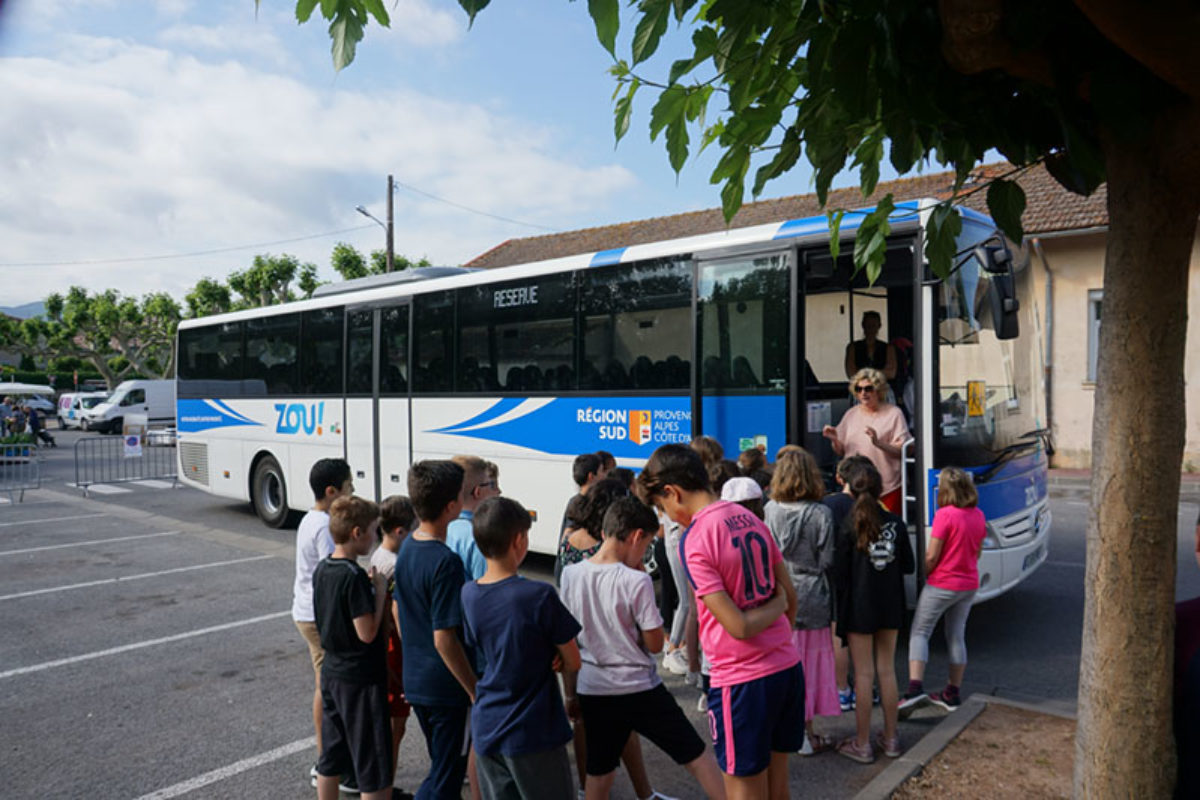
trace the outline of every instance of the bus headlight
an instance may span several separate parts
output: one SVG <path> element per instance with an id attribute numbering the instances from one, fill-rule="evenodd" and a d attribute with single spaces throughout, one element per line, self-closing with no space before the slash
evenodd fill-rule
<path id="1" fill-rule="evenodd" d="M 986 525 L 986 534 L 982 544 L 982 550 L 992 550 L 999 549 L 1001 546 L 999 537 L 991 523 L 989 521 Z"/>

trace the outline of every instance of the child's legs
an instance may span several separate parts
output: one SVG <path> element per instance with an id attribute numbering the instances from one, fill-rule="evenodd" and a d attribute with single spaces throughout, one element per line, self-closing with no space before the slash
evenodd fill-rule
<path id="1" fill-rule="evenodd" d="M 777 754 L 795 753 L 804 743 L 804 685 L 802 668 L 798 664 L 779 672 L 740 684 L 710 689 L 709 717 L 717 764 L 726 775 L 725 784 L 727 793 L 759 792 L 751 796 L 765 797 L 768 790 L 767 773 Z M 730 782 L 729 776 L 745 779 L 754 778 L 749 787 L 741 782 Z"/>
<path id="2" fill-rule="evenodd" d="M 757 774 L 749 776 L 737 776 L 724 773 L 723 778 L 724 789 L 727 800 L 762 800 L 770 796 L 769 770 L 765 770 Z"/>
<path id="3" fill-rule="evenodd" d="M 472 800 L 482 800 L 482 795 L 480 789 L 480 781 L 477 769 L 477 755 L 473 747 L 468 751 L 467 766 L 467 778 L 469 785 L 469 793 Z"/>
<path id="4" fill-rule="evenodd" d="M 573 747 L 580 788 L 586 788 L 587 782 L 586 761 L 587 757 L 586 728 L 581 719 L 573 723 Z"/>
<path id="5" fill-rule="evenodd" d="M 318 755 L 322 748 L 322 721 L 323 715 L 320 676 L 324 655 L 315 622 L 305 622 L 294 620 L 295 625 L 305 642 L 309 653 L 314 673 L 314 691 L 312 699 L 312 715 Z"/>
<path id="6" fill-rule="evenodd" d="M 849 688 L 848 678 L 849 666 L 849 651 L 837 634 L 837 624 L 835 621 L 831 627 L 835 659 L 835 680 L 839 691 Z"/>
<path id="7" fill-rule="evenodd" d="M 430 772 L 418 790 L 417 797 L 426 800 L 459 796 L 466 771 L 467 753 L 470 743 L 468 727 L 468 708 L 461 707 L 424 706 L 414 705 L 413 709 L 426 739 L 427 750 L 431 761 Z"/>
<path id="8" fill-rule="evenodd" d="M 397 770 L 400 746 L 406 731 L 407 716 L 393 716 L 391 720 L 392 763 L 391 767 L 392 783 L 394 784 L 395 775 Z"/>
<path id="9" fill-rule="evenodd" d="M 768 770 L 768 784 L 769 796 L 771 800 L 787 800 L 790 796 L 788 761 L 789 753 L 779 752 L 773 752 Z"/>
<path id="10" fill-rule="evenodd" d="M 688 620 L 690 589 L 684 568 L 680 560 L 678 547 L 679 541 L 679 536 L 666 536 L 665 541 L 665 549 L 674 588 L 677 598 L 677 602 L 670 631 L 670 640 L 673 645 L 678 646 L 685 644 Z"/>
<path id="11" fill-rule="evenodd" d="M 884 736 L 890 738 L 896 736 L 898 708 L 898 689 L 894 663 L 895 650 L 898 633 L 898 629 L 879 629 L 874 635 L 875 662 L 878 679 L 881 705 L 884 719 Z"/>
<path id="12" fill-rule="evenodd" d="M 391 731 L 386 686 L 355 683 L 326 678 L 323 682 L 323 699 L 325 703 L 325 721 L 336 729 L 336 740 L 330 739 L 328 749 L 334 750 L 328 759 L 323 752 L 318 768 L 319 775 L 353 774 L 364 795 L 391 789 Z M 349 769 L 345 768 L 343 754 L 347 754 L 351 763 Z M 342 767 L 340 772 L 332 772 L 331 768 Z"/>
<path id="13" fill-rule="evenodd" d="M 544 798 L 564 798 L 573 799 L 575 795 L 575 788 L 566 747 L 561 746 L 545 751 L 503 758 L 507 763 L 507 767 L 516 789 L 516 794 L 512 797 L 524 800 L 540 800 Z M 478 756 L 477 760 L 482 774 L 484 756 Z"/>
<path id="14" fill-rule="evenodd" d="M 688 599 L 687 608 L 687 624 L 685 630 L 685 645 L 689 671 L 696 672 L 701 672 L 701 658 L 699 642 L 698 617 L 694 593 L 689 590 L 686 594 Z"/>
<path id="15" fill-rule="evenodd" d="M 621 754 L 621 760 L 625 766 L 637 797 L 642 798 L 647 797 L 654 792 L 646 770 L 644 757 L 639 738 L 636 733 L 631 733 L 628 738 Z"/>
<path id="16" fill-rule="evenodd" d="M 669 756 L 678 764 L 686 767 L 696 777 L 708 796 L 719 796 L 721 783 L 720 775 L 715 760 L 707 751 L 705 744 L 664 685 L 660 684 L 651 690 L 623 696 L 624 714 L 631 722 L 635 733 L 644 736 Z"/>
<path id="17" fill-rule="evenodd" d="M 633 728 L 622 702 L 622 696 L 591 695 L 579 694 L 580 709 L 587 735 L 586 771 L 587 775 L 585 790 L 589 798 L 603 798 L 608 796 L 623 752 L 628 748 Z"/>
<path id="18" fill-rule="evenodd" d="M 955 686 L 961 686 L 967 660 L 967 652 L 965 640 L 965 630 L 975 592 L 956 592 L 957 600 L 945 611 L 944 628 L 949 657 L 949 683 Z"/>
<path id="19" fill-rule="evenodd" d="M 873 634 L 848 633 L 850 655 L 854 662 L 855 691 L 858 701 L 855 708 L 856 722 L 856 742 L 861 747 L 865 747 L 869 740 L 872 705 L 870 701 L 874 680 Z"/>
<path id="20" fill-rule="evenodd" d="M 952 604 L 957 593 L 942 589 L 926 584 L 921 591 L 914 614 L 909 641 L 909 680 L 923 681 L 928 655 L 929 640 L 938 621 Z"/>

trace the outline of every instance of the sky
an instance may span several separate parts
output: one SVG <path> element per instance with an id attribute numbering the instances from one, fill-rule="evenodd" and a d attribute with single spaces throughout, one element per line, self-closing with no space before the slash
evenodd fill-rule
<path id="1" fill-rule="evenodd" d="M 393 19 L 389 30 L 372 23 L 352 65 L 335 74 L 326 25 L 317 12 L 306 25 L 297 25 L 292 0 L 237 0 L 0 0 L 0 303 L 12 307 L 76 285 L 130 295 L 164 290 L 180 298 L 202 277 L 223 278 L 261 253 L 288 253 L 317 264 L 322 279 L 334 279 L 328 254 L 340 240 L 365 251 L 384 247 L 384 229 L 354 211 L 361 204 L 382 220 L 386 213 L 386 175 L 395 175 L 395 252 L 439 264 L 460 264 L 508 239 L 719 207 L 719 187 L 707 182 L 717 155 L 714 148 L 692 159 L 677 178 L 668 163 L 662 140 L 649 142 L 648 124 L 652 93 L 644 92 L 627 136 L 616 146 L 613 132 L 611 58 L 597 42 L 585 3 L 562 0 L 500 0 L 481 12 L 472 28 L 455 0 L 386 0 Z M 662 78 L 687 44 L 687 31 L 671 31 L 658 56 L 638 68 L 649 78 Z M 803 165 L 768 186 L 763 198 L 811 192 L 811 172 Z M 633 19 L 626 6 L 618 52 L 627 54 Z"/>

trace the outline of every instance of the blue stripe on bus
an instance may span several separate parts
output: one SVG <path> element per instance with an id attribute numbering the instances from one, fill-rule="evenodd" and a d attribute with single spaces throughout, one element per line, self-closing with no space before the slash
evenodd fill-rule
<path id="1" fill-rule="evenodd" d="M 1009 515 L 1034 505 L 1047 497 L 1048 490 L 1045 452 L 1039 448 L 1037 452 L 1015 457 L 999 469 L 984 483 L 977 484 L 976 488 L 979 496 L 978 506 L 988 520 Z M 937 507 L 937 487 L 940 469 L 929 469 L 928 474 L 928 497 L 930 516 Z M 977 475 L 986 471 L 990 467 L 966 467 L 965 471 Z"/>
<path id="2" fill-rule="evenodd" d="M 244 415 L 237 412 L 231 408 L 225 403 L 217 398 L 206 401 L 216 407 L 232 418 L 239 420 L 247 424 L 257 424 Z"/>
<path id="3" fill-rule="evenodd" d="M 623 255 L 627 248 L 623 247 L 598 252 L 594 254 L 589 264 L 590 267 L 598 267 L 619 264 Z"/>
<path id="4" fill-rule="evenodd" d="M 262 423 L 256 422 L 234 412 L 227 412 L 223 404 L 216 400 L 181 399 L 177 401 L 177 431 L 182 432 L 197 432 L 220 428 L 243 426 L 262 426 Z"/>
<path id="5" fill-rule="evenodd" d="M 439 433 L 453 433 L 463 429 L 487 422 L 501 416 L 524 402 L 525 398 L 506 398 L 497 402 L 479 414 L 465 421 L 432 431 Z"/>
<path id="6" fill-rule="evenodd" d="M 784 239 L 821 233 L 829 233 L 829 221 L 827 215 L 822 214 L 788 221 L 781 224 L 773 237 L 774 240 Z M 916 220 L 919 206 L 917 201 L 906 201 L 896 204 L 893 214 L 888 218 L 891 224 Z M 850 211 L 842 219 L 839 229 L 840 234 L 858 229 L 862 220 L 871 209 Z M 898 215 L 894 212 L 905 212 Z"/>

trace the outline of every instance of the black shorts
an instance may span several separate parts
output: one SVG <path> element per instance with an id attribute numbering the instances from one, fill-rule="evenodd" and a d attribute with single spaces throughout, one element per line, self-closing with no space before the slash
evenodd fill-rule
<path id="1" fill-rule="evenodd" d="M 391 740 L 390 715 L 385 684 L 362 684 L 321 676 L 322 711 L 322 749 L 317 766 L 317 774 L 325 776 L 355 775 L 361 792 L 374 792 L 388 787 L 391 782 Z"/>
<path id="2" fill-rule="evenodd" d="M 586 732 L 587 750 L 587 775 L 605 775 L 615 770 L 619 764 L 621 753 L 632 731 L 639 733 L 669 755 L 677 764 L 684 765 L 701 756 L 706 748 L 704 743 L 665 686 L 661 684 L 650 690 L 626 695 L 579 695 L 580 707 Z"/>

